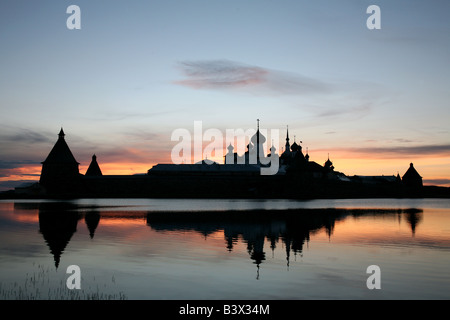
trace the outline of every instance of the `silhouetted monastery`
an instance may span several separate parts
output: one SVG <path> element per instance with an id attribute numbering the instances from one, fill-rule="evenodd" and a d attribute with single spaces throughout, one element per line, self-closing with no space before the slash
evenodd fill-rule
<path id="1" fill-rule="evenodd" d="M 92 155 L 92 160 L 85 174 L 79 173 L 79 164 L 72 153 L 66 141 L 63 129 L 58 133 L 58 139 L 47 157 L 42 163 L 42 170 L 39 185 L 24 189 L 16 189 L 16 194 L 20 193 L 42 197 L 134 197 L 201 198 L 350 198 L 373 197 L 400 197 L 423 196 L 423 188 L 422 178 L 414 168 L 412 163 L 401 179 L 399 174 L 390 176 L 349 176 L 335 170 L 333 164 L 329 158 L 322 165 L 310 160 L 308 153 L 304 154 L 300 143 L 290 143 L 289 131 L 286 132 L 286 142 L 282 154 L 278 155 L 273 145 L 267 157 L 261 152 L 267 139 L 261 134 L 258 124 L 258 129 L 247 146 L 247 151 L 242 155 L 235 153 L 232 145 L 228 146 L 223 165 L 206 159 L 196 164 L 159 164 L 148 170 L 147 174 L 137 175 L 103 175 L 96 155 Z M 279 159 L 279 169 L 275 175 L 261 175 L 261 168 L 267 167 L 267 159 Z"/>

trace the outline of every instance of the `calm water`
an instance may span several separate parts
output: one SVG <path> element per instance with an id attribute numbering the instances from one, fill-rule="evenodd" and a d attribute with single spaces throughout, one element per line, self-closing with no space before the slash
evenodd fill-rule
<path id="1" fill-rule="evenodd" d="M 401 199 L 289 201 L 118 199 L 83 199 L 66 202 L 38 201 L 34 200 L 0 201 L 0 299 L 56 299 L 97 297 L 103 299 L 341 299 L 450 299 L 450 199 Z M 81 290 L 70 290 L 66 288 L 67 268 L 71 265 L 79 265 L 81 272 Z M 380 266 L 381 289 L 368 290 L 366 281 L 369 276 L 365 271 L 370 264 Z"/>

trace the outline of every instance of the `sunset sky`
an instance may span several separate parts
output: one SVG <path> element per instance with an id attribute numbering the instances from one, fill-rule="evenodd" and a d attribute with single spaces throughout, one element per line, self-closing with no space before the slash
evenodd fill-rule
<path id="1" fill-rule="evenodd" d="M 291 140 L 301 141 L 304 149 L 308 148 L 310 160 L 323 164 L 329 155 L 337 171 L 353 175 L 403 175 L 412 161 L 426 184 L 450 185 L 450 18 L 450 2 L 446 0 L 421 1 L 413 0 L 307 0 L 235 0 L 85 1 L 27 1 L 0 1 L 0 191 L 10 189 L 25 181 L 39 180 L 41 165 L 56 141 L 59 130 L 63 127 L 67 141 L 84 174 L 94 152 L 104 174 L 127 174 L 144 173 L 156 163 L 171 163 L 171 149 L 178 143 L 170 140 L 172 132 L 180 127 L 193 132 L 194 121 L 202 121 L 203 129 L 247 129 L 256 127 L 256 119 L 260 119 L 261 128 L 280 131 L 280 140 L 274 142 L 280 153 L 288 125 Z M 81 10 L 81 30 L 69 30 L 66 25 L 69 5 L 78 5 Z M 381 30 L 369 30 L 366 25 L 369 5 L 378 5 L 381 10 Z"/>

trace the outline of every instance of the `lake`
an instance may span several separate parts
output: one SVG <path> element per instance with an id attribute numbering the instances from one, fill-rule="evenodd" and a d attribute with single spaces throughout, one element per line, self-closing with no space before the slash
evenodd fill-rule
<path id="1" fill-rule="evenodd" d="M 450 199 L 379 199 L 295 201 L 281 200 L 104 199 L 80 199 L 68 201 L 30 200 L 0 200 L 0 299 L 58 299 L 209 300 L 221 299 L 244 300 L 339 299 L 450 299 Z M 66 269 L 74 265 L 79 267 L 81 289 L 69 289 L 66 282 L 73 274 Z M 369 289 L 369 283 L 379 284 L 380 288 Z M 378 266 L 378 271 L 368 271 L 368 266 Z"/>

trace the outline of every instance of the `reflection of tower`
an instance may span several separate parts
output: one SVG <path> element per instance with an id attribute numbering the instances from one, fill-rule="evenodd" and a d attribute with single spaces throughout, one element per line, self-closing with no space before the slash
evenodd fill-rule
<path id="1" fill-rule="evenodd" d="M 259 271 L 260 265 L 265 259 L 265 254 L 263 250 L 264 244 L 264 236 L 261 236 L 247 242 L 247 249 L 251 259 L 255 261 L 254 262 L 257 266 L 257 279 L 259 279 Z"/>
<path id="2" fill-rule="evenodd" d="M 251 259 L 255 261 L 253 262 L 258 265 L 262 263 L 265 259 L 265 254 L 263 250 L 264 244 L 264 237 L 260 237 L 252 241 L 248 241 L 248 245 L 247 248 Z"/>
<path id="3" fill-rule="evenodd" d="M 60 258 L 71 238 L 77 229 L 78 214 L 74 211 L 61 211 L 63 210 L 48 211 L 40 210 L 39 215 L 39 232 L 42 234 L 45 241 L 49 247 L 54 259 L 56 268 L 58 268 L 60 262 Z"/>
<path id="4" fill-rule="evenodd" d="M 335 226 L 335 217 L 333 217 L 329 215 L 325 215 L 323 219 L 323 226 L 330 241 L 331 237 L 332 233 L 333 234 Z"/>
<path id="5" fill-rule="evenodd" d="M 90 211 L 85 214 L 85 222 L 89 231 L 90 238 L 93 239 L 95 231 L 98 225 L 100 220 L 100 216 L 99 212 L 95 211 Z"/>
<path id="6" fill-rule="evenodd" d="M 284 241 L 286 249 L 286 255 L 287 269 L 289 269 L 290 257 L 291 246 L 291 242 L 289 238 L 287 237 L 285 237 Z"/>
<path id="7" fill-rule="evenodd" d="M 412 235 L 415 236 L 416 227 L 422 219 L 422 212 L 411 211 L 407 211 L 409 212 L 406 212 L 406 220 L 409 224 L 411 228 L 412 232 Z"/>
<path id="8" fill-rule="evenodd" d="M 225 226 L 224 229 L 224 236 L 227 246 L 228 251 L 230 252 L 232 251 L 234 246 L 238 241 L 238 233 L 235 232 L 234 228 L 232 228 Z"/>
<path id="9" fill-rule="evenodd" d="M 274 256 L 274 252 L 276 248 L 276 244 L 278 239 L 278 234 L 276 234 L 276 235 L 272 233 L 267 236 L 268 240 L 270 240 L 270 247 L 272 251 L 272 259 Z"/>

